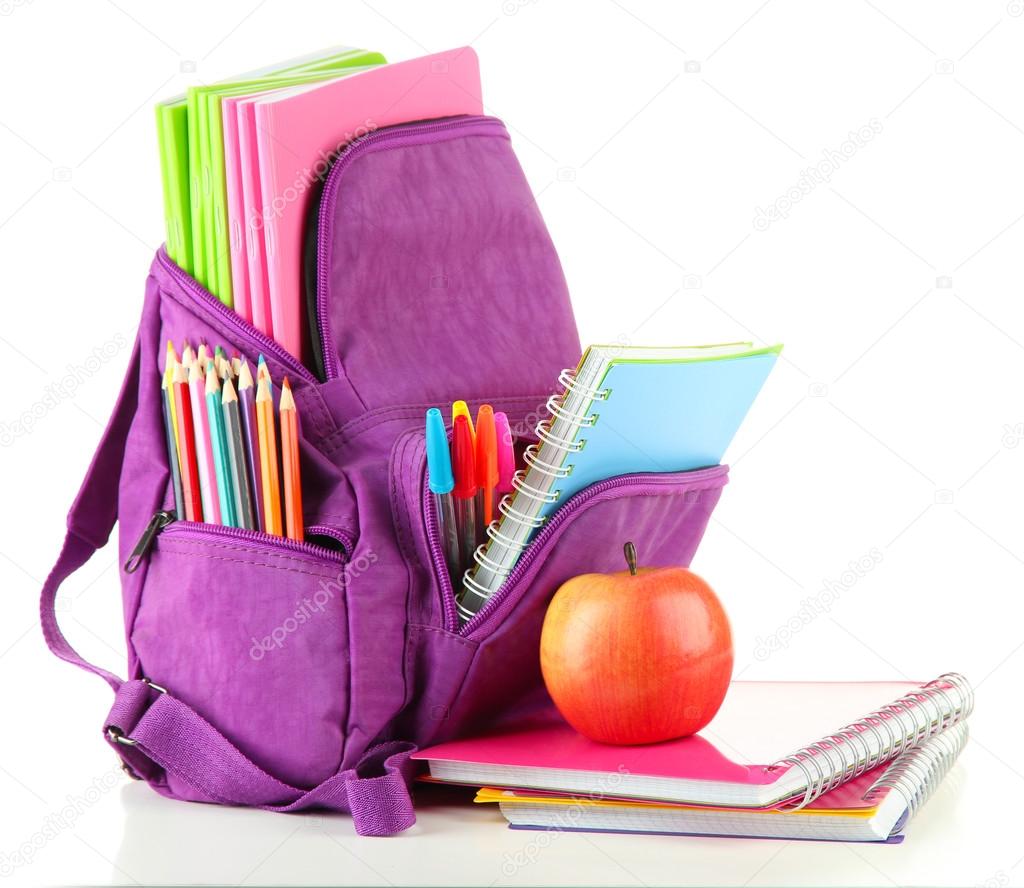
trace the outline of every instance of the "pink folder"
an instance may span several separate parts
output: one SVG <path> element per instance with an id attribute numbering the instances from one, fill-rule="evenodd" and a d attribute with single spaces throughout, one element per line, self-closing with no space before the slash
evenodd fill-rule
<path id="1" fill-rule="evenodd" d="M 266 268 L 272 337 L 296 356 L 302 357 L 304 303 L 302 288 L 302 250 L 309 189 L 326 158 L 333 156 L 345 143 L 367 131 L 404 122 L 458 115 L 483 113 L 478 58 L 471 48 L 465 47 L 377 68 L 332 81 L 281 91 L 252 100 L 259 165 L 263 225 L 261 229 Z M 254 281 L 250 273 L 254 321 L 256 317 Z"/>
<path id="2" fill-rule="evenodd" d="M 242 202 L 240 213 L 247 271 L 246 277 L 252 325 L 269 336 L 273 336 L 268 291 L 266 258 L 263 243 L 263 231 L 262 196 L 256 134 L 256 125 L 254 103 L 257 97 L 246 97 L 233 100 L 238 132 L 238 155 Z"/>
<path id="3" fill-rule="evenodd" d="M 246 219 L 242 180 L 243 176 L 239 137 L 238 106 L 242 97 L 224 97 L 221 104 L 226 181 L 226 203 L 227 207 L 234 310 L 246 321 L 252 322 L 252 315 L 246 236 Z"/>

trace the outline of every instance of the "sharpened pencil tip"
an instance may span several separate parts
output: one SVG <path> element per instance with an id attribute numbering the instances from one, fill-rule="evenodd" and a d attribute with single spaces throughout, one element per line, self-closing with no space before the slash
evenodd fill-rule
<path id="1" fill-rule="evenodd" d="M 287 377 L 285 377 L 282 384 L 279 406 L 279 411 L 290 410 L 295 410 L 295 405 L 294 398 Z"/>

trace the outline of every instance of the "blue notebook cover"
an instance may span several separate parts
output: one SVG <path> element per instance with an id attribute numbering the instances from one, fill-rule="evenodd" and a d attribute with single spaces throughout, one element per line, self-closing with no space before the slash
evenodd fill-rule
<path id="1" fill-rule="evenodd" d="M 606 400 L 592 400 L 589 412 L 597 417 L 592 427 L 579 429 L 574 440 L 585 441 L 581 451 L 568 455 L 566 465 L 573 465 L 570 476 L 556 483 L 560 493 L 558 503 L 546 505 L 541 514 L 547 516 L 574 494 L 593 483 L 622 474 L 685 471 L 719 464 L 726 450 L 777 359 L 781 346 L 734 356 L 674 361 L 643 361 L 626 358 L 614 359 L 596 388 L 610 390 Z"/>

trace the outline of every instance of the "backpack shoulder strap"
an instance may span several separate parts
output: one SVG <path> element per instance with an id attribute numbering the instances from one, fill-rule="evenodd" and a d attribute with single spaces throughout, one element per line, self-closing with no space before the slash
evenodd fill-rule
<path id="1" fill-rule="evenodd" d="M 68 516 L 66 537 L 57 560 L 43 586 L 40 605 L 41 626 L 47 645 L 57 657 L 102 677 L 115 692 L 114 704 L 104 726 L 104 738 L 118 752 L 130 773 L 146 778 L 159 791 L 165 788 L 162 774 L 172 774 L 211 802 L 258 807 L 283 813 L 318 807 L 352 813 L 357 832 L 363 835 L 390 835 L 404 830 L 416 821 L 409 792 L 412 744 L 392 742 L 369 749 L 354 768 L 337 772 L 312 789 L 295 788 L 278 780 L 256 765 L 190 706 L 145 680 L 126 680 L 87 661 L 68 643 L 57 622 L 55 603 L 60 585 L 106 544 L 117 520 L 118 487 L 128 434 L 136 411 L 141 349 L 136 341 L 123 385 L 110 420 Z"/>

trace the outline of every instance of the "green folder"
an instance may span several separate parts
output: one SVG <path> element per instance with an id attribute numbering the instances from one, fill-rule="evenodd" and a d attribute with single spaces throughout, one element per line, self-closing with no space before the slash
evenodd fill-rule
<path id="1" fill-rule="evenodd" d="M 231 307 L 230 257 L 227 236 L 221 97 L 262 91 L 336 76 L 339 70 L 387 63 L 382 54 L 365 50 L 342 47 L 279 63 L 210 86 L 190 87 L 185 95 L 157 105 L 158 133 L 169 256 L 227 305 Z"/>
<path id="2" fill-rule="evenodd" d="M 183 95 L 156 105 L 157 136 L 160 149 L 160 158 L 166 230 L 166 248 L 169 256 L 181 267 L 191 273 L 193 267 L 187 144 L 187 98 Z"/>

